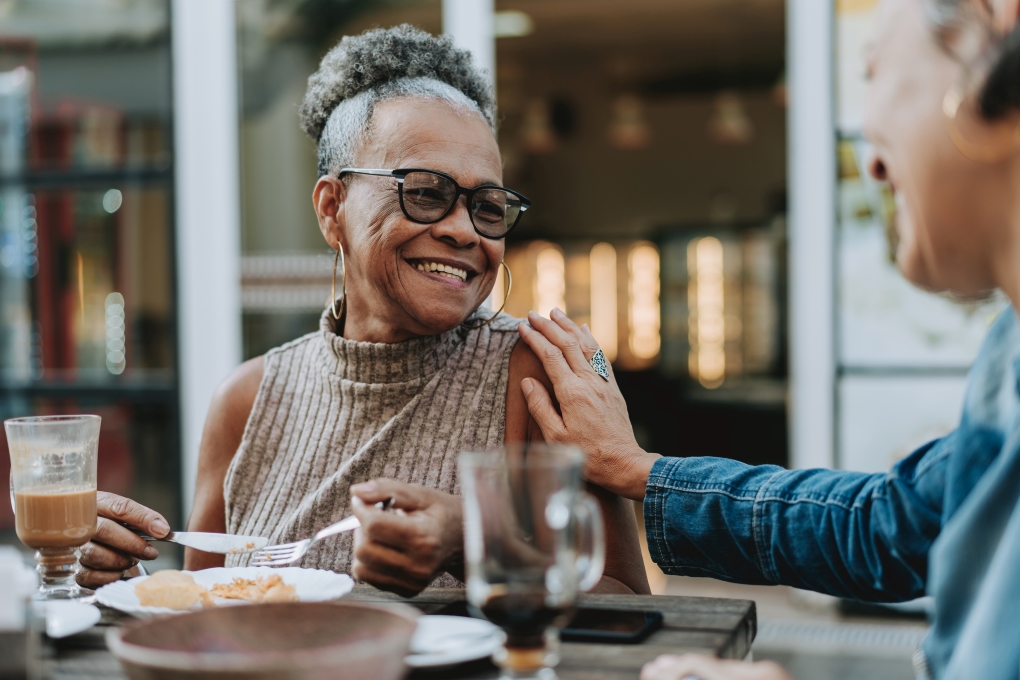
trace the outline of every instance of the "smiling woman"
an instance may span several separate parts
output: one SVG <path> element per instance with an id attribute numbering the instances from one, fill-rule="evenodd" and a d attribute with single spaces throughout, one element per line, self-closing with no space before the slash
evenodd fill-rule
<path id="1" fill-rule="evenodd" d="M 501 154 L 494 135 L 495 109 L 488 80 L 448 38 L 437 38 L 407 25 L 346 38 L 326 55 L 310 79 L 300 123 L 318 145 L 319 176 L 311 195 L 321 232 L 344 266 L 336 301 L 322 313 L 320 329 L 242 365 L 217 391 L 206 420 L 191 530 L 264 535 L 277 544 L 301 539 L 353 512 L 361 519 L 361 529 L 316 543 L 298 564 L 350 573 L 377 586 L 407 594 L 433 584 L 454 585 L 462 575 L 462 524 L 456 458 L 461 451 L 487 449 L 509 442 L 543 439 L 527 410 L 519 385 L 526 376 L 550 385 L 534 353 L 518 340 L 516 319 L 483 308 L 503 263 L 504 238 L 530 206 L 526 197 L 502 186 Z M 632 506 L 623 499 L 596 489 L 607 525 L 608 556 L 602 588 L 647 592 Z M 189 570 L 223 565 L 223 557 L 190 551 L 184 560 Z M 124 566 L 111 559 L 105 574 L 97 557 L 89 577 L 115 579 Z M 375 502 L 392 498 L 394 511 L 376 510 Z M 240 565 L 249 557 L 229 555 L 226 563 Z"/>

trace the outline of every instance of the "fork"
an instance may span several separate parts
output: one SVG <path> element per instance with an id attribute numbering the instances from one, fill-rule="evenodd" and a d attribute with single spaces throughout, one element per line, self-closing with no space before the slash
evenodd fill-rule
<path id="1" fill-rule="evenodd" d="M 360 521 L 356 516 L 351 515 L 319 531 L 314 537 L 295 542 L 266 547 L 256 553 L 258 557 L 250 563 L 250 566 L 262 566 L 273 567 L 291 564 L 302 558 L 313 544 L 324 538 L 356 529 L 361 526 Z M 393 505 L 393 498 L 374 504 L 377 509 L 386 510 Z"/>

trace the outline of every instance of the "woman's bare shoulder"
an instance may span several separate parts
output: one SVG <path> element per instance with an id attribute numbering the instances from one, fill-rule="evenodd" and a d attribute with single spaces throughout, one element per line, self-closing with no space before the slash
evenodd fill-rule
<path id="1" fill-rule="evenodd" d="M 521 389 L 521 382 L 526 378 L 533 378 L 545 386 L 550 395 L 554 394 L 552 385 L 540 361 L 528 345 L 523 342 L 517 342 L 511 354 L 508 369 L 504 438 L 506 442 L 525 441 L 533 441 L 541 438 L 541 433 L 531 417 L 525 398 Z"/>
<path id="2" fill-rule="evenodd" d="M 213 395 L 207 417 L 207 428 L 218 432 L 239 444 L 256 399 L 265 369 L 265 356 L 259 356 L 242 363 L 219 385 Z"/>

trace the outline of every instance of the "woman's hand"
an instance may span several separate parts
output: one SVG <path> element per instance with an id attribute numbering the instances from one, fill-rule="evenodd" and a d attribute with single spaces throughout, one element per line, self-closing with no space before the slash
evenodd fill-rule
<path id="1" fill-rule="evenodd" d="M 120 524 L 123 523 L 146 532 L 150 536 L 161 538 L 170 532 L 169 525 L 160 514 L 127 498 L 106 492 L 97 492 L 97 530 L 91 541 L 82 547 L 80 561 L 82 567 L 77 575 L 77 582 L 83 586 L 95 588 L 120 579 L 125 571 L 135 566 L 141 560 L 153 560 L 160 554 L 154 547 Z"/>
<path id="2" fill-rule="evenodd" d="M 636 442 L 625 402 L 610 366 L 608 382 L 596 373 L 588 362 L 600 347 L 586 326 L 580 328 L 558 309 L 553 309 L 550 321 L 533 312 L 529 314 L 529 324 L 520 324 L 519 333 L 541 361 L 552 384 L 559 407 L 558 413 L 547 390 L 535 380 L 525 379 L 520 383 L 531 413 L 547 441 L 574 444 L 587 453 L 586 478 L 605 489 L 634 500 L 643 500 L 649 472 L 658 455 L 644 451 Z"/>
<path id="3" fill-rule="evenodd" d="M 463 578 L 463 524 L 462 501 L 455 496 L 419 486 L 383 478 L 351 486 L 353 512 L 361 522 L 361 527 L 355 532 L 353 572 L 354 577 L 380 588 L 406 596 L 416 595 L 444 571 L 449 571 L 459 578 Z M 392 499 L 392 506 L 384 511 L 373 504 Z"/>
<path id="4" fill-rule="evenodd" d="M 644 665 L 640 676 L 641 680 L 791 680 L 790 676 L 779 666 L 772 662 L 748 663 L 737 661 L 726 661 L 703 655 L 687 654 L 682 656 L 670 655 L 663 655 Z"/>

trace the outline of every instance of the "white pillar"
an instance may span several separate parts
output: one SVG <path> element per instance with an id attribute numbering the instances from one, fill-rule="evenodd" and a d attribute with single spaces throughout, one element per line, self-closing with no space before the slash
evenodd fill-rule
<path id="1" fill-rule="evenodd" d="M 835 189 L 836 181 L 833 68 L 833 2 L 829 0 L 787 0 L 788 175 L 790 239 L 789 244 L 790 366 L 790 408 L 791 464 L 795 468 L 834 466 L 834 402 L 835 398 L 834 277 Z"/>
<path id="2" fill-rule="evenodd" d="M 205 417 L 214 389 L 241 360 L 238 113 L 235 3 L 231 0 L 172 0 L 172 42 L 176 232 L 176 254 L 179 372 L 184 515 L 190 515 L 194 494 L 199 442 Z"/>
<path id="3" fill-rule="evenodd" d="M 468 50 L 472 55 L 476 66 L 486 71 L 494 90 L 496 85 L 495 62 L 495 0 L 442 0 L 442 18 L 443 32 L 453 37 L 454 43 L 457 47 Z M 483 305 L 494 310 L 491 293 Z"/>
<path id="4" fill-rule="evenodd" d="M 442 16 L 443 32 L 453 37 L 456 46 L 471 52 L 477 66 L 488 71 L 491 81 L 495 87 L 495 0 L 442 0 Z"/>

